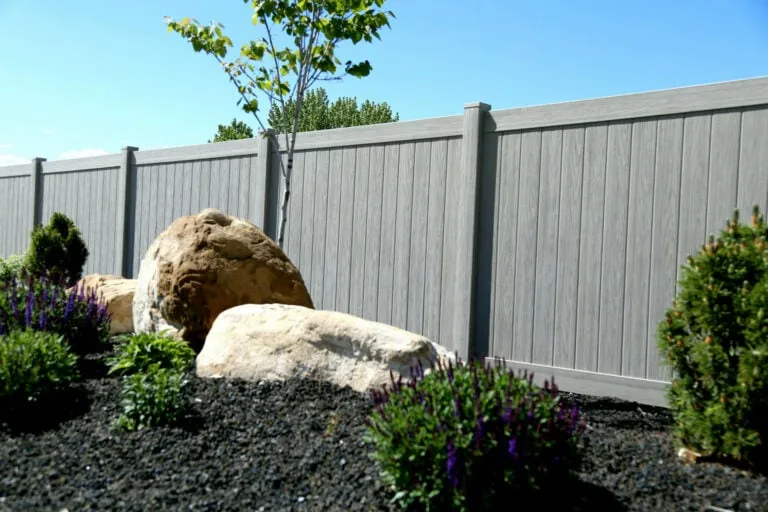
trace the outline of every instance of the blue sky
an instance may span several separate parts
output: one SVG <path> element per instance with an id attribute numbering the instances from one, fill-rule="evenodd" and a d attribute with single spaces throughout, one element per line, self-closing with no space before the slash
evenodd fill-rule
<path id="1" fill-rule="evenodd" d="M 368 58 L 374 67 L 371 77 L 324 84 L 331 97 L 348 96 L 387 102 L 406 120 L 459 114 L 466 102 L 483 101 L 498 109 L 575 100 L 768 75 L 768 3 L 764 0 L 535 0 L 388 0 L 387 5 L 397 17 L 378 42 L 340 48 L 341 60 Z M 250 23 L 250 8 L 240 0 L 151 0 L 117 1 L 0 0 L 0 155 L 0 166 L 24 162 L 36 155 L 50 159 L 115 152 L 127 144 L 149 149 L 205 143 L 215 132 L 218 124 L 227 124 L 235 117 L 256 128 L 256 120 L 236 107 L 237 92 L 211 56 L 195 53 L 178 35 L 168 32 L 162 17 L 194 17 L 207 24 L 211 19 L 223 23 L 236 48 L 261 34 Z"/>

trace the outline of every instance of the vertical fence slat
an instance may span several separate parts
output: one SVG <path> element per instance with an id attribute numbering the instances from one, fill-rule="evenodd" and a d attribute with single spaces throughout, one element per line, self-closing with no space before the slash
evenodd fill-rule
<path id="1" fill-rule="evenodd" d="M 659 120 L 657 143 L 655 185 L 652 221 L 652 234 L 649 242 L 652 248 L 650 278 L 649 304 L 646 349 L 646 379 L 660 380 L 670 377 L 667 369 L 662 363 L 656 343 L 656 328 L 664 313 L 670 306 L 675 294 L 675 281 L 677 270 L 678 225 L 679 219 L 684 119 L 678 118 Z"/>
<path id="2" fill-rule="evenodd" d="M 606 167 L 608 125 L 588 126 L 585 131 L 582 195 L 582 216 L 579 255 L 577 313 L 577 323 L 575 331 L 575 358 L 574 367 L 597 372 L 600 313 L 601 267 L 604 250 L 603 243 L 604 215 L 606 196 Z"/>
<path id="3" fill-rule="evenodd" d="M 544 131 L 542 135 L 540 164 L 538 172 L 540 176 L 537 223 L 535 280 L 532 298 L 534 307 L 533 314 L 533 335 L 530 354 L 526 356 L 526 360 L 538 364 L 551 365 L 553 352 L 556 299 L 556 270 L 558 259 L 558 234 L 561 182 L 562 143 L 563 131 L 558 129 Z"/>
<path id="4" fill-rule="evenodd" d="M 621 371 L 623 318 L 624 300 L 625 262 L 627 247 L 627 219 L 629 203 L 630 160 L 632 127 L 632 123 L 617 123 L 608 126 L 605 204 L 603 240 L 603 258 L 601 271 L 599 344 L 598 349 L 598 372 L 619 375 Z"/>
<path id="5" fill-rule="evenodd" d="M 655 172 L 657 129 L 658 122 L 652 119 L 635 122 L 633 126 L 630 165 L 629 210 L 627 233 L 627 243 L 624 309 L 623 313 L 624 321 L 622 359 L 622 375 L 644 379 L 646 372 L 646 349 L 650 271 L 651 265 L 651 237 Z"/>
<path id="6" fill-rule="evenodd" d="M 537 229 L 539 205 L 540 168 L 542 145 L 542 134 L 539 130 L 522 133 L 521 145 L 518 218 L 516 220 L 516 261 L 514 283 L 514 310 L 511 358 L 517 361 L 530 362 L 534 327 L 533 320 L 535 312 L 534 303 L 534 295 L 537 260 Z"/>
<path id="7" fill-rule="evenodd" d="M 577 324 L 579 272 L 580 256 L 579 252 L 582 218 L 583 170 L 585 142 L 585 129 L 581 127 L 564 129 L 563 136 L 563 143 L 560 203 L 560 213 L 558 227 L 557 262 L 555 295 L 556 299 L 554 330 L 554 348 L 550 364 L 558 367 L 575 368 L 576 336 Z"/>
<path id="8" fill-rule="evenodd" d="M 394 267 L 392 305 L 392 324 L 401 328 L 406 328 L 408 313 L 408 281 L 410 272 L 411 222 L 412 214 L 414 173 L 418 171 L 415 167 L 415 142 L 402 143 L 400 150 L 398 172 L 395 224 L 394 257 Z"/>

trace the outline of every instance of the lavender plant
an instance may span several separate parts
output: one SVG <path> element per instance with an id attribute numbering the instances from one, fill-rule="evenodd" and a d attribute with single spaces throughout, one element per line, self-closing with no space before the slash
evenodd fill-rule
<path id="1" fill-rule="evenodd" d="M 0 282 L 0 334 L 22 329 L 29 329 L 60 334 L 76 354 L 83 354 L 94 351 L 104 344 L 108 338 L 111 320 L 104 300 L 97 296 L 94 290 L 87 291 L 82 285 L 67 289 L 62 282 L 54 282 L 43 276 L 30 275 L 23 272 L 21 276 L 13 276 Z"/>
<path id="2" fill-rule="evenodd" d="M 515 375 L 500 365 L 464 364 L 457 358 L 457 364 L 449 363 L 447 367 L 440 364 L 426 375 L 422 364 L 412 369 L 409 381 L 392 379 L 391 386 L 370 392 L 375 408 L 369 418 L 365 439 L 375 447 L 371 457 L 377 462 L 385 482 L 396 490 L 394 500 L 407 507 L 418 504 L 430 510 L 492 510 L 525 496 L 533 496 L 555 482 L 562 482 L 580 463 L 580 439 L 585 427 L 585 421 L 578 409 L 562 404 L 556 384 L 547 382 L 542 389 L 533 383 L 533 374 Z"/>

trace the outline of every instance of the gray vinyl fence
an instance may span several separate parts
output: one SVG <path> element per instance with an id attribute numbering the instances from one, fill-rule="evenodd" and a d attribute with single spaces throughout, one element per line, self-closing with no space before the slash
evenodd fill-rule
<path id="1" fill-rule="evenodd" d="M 671 373 L 661 364 L 655 343 L 655 328 L 674 297 L 680 264 L 725 223 L 737 206 L 747 215 L 754 204 L 768 210 L 768 77 L 560 104 L 496 111 L 481 103 L 466 105 L 464 115 L 299 134 L 284 249 L 303 274 L 317 308 L 342 311 L 419 332 L 466 357 L 503 358 L 511 368 L 535 370 L 539 380 L 554 375 L 561 388 L 661 405 Z M 46 220 L 54 210 L 69 214 L 81 228 L 92 254 L 85 271 L 136 276 L 141 258 L 154 237 L 174 219 L 212 206 L 251 221 L 276 238 L 282 190 L 278 164 L 285 148 L 271 148 L 261 139 L 148 151 L 125 148 L 120 155 L 52 162 L 37 159 L 28 165 L 0 168 L 0 255 L 24 252 L 32 225 Z"/>

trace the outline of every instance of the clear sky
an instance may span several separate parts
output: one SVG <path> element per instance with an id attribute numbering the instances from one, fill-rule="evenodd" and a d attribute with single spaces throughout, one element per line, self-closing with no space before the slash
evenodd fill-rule
<path id="1" fill-rule="evenodd" d="M 473 0 L 388 0 L 386 5 L 397 17 L 379 42 L 342 47 L 337 55 L 343 60 L 368 57 L 374 68 L 371 77 L 324 84 L 331 98 L 348 96 L 388 103 L 405 120 L 460 114 L 466 102 L 483 101 L 501 109 L 685 86 L 768 75 L 768 0 Z M 0 0 L 0 166 L 25 162 L 36 155 L 53 160 L 73 156 L 118 152 L 124 144 L 149 149 L 204 143 L 215 135 L 217 124 L 227 124 L 235 117 L 256 128 L 256 120 L 236 107 L 237 92 L 211 56 L 194 53 L 188 43 L 166 29 L 163 17 L 194 17 L 205 24 L 213 20 L 223 23 L 236 48 L 260 34 L 250 23 L 250 7 L 241 0 L 34 0 Z"/>

